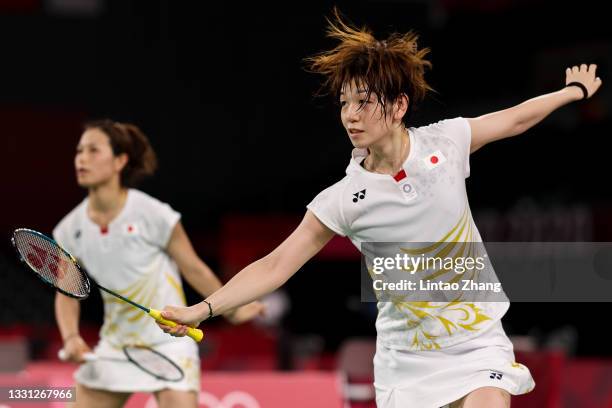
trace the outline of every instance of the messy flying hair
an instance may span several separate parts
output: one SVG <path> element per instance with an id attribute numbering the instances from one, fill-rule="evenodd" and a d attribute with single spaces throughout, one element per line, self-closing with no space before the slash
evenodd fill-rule
<path id="1" fill-rule="evenodd" d="M 433 91 L 424 78 L 425 68 L 431 68 L 431 63 L 423 58 L 430 52 L 429 48 L 419 50 L 417 46 L 418 35 L 411 31 L 405 34 L 394 33 L 383 41 L 378 41 L 367 27 L 359 29 L 351 26 L 343 21 L 338 10 L 333 8 L 334 21 L 326 18 L 328 25 L 326 35 L 341 42 L 336 47 L 305 59 L 308 69 L 312 72 L 324 75 L 325 80 L 316 95 L 329 94 L 336 96 L 353 80 L 358 89 L 365 89 L 367 93 L 365 101 L 369 100 L 371 93 L 375 93 L 378 102 L 381 106 L 383 115 L 387 114 L 387 103 L 393 104 L 404 94 L 408 95 L 409 103 L 407 112 L 403 119 L 405 124 L 415 104 L 423 100 L 428 91 Z"/>

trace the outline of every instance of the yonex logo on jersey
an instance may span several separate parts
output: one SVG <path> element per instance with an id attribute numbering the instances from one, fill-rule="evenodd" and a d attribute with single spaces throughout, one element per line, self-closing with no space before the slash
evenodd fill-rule
<path id="1" fill-rule="evenodd" d="M 354 197 L 352 201 L 355 203 L 356 203 L 360 200 L 365 198 L 366 193 L 366 189 L 365 189 L 353 194 L 353 198 Z"/>
<path id="2" fill-rule="evenodd" d="M 498 372 L 492 371 L 491 370 L 489 379 L 494 379 L 501 380 L 503 376 L 503 374 Z"/>

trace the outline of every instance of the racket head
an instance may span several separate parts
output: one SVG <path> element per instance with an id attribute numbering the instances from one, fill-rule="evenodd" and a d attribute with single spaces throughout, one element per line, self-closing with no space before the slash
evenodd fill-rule
<path id="1" fill-rule="evenodd" d="M 24 227 L 14 230 L 11 241 L 13 246 L 17 252 L 21 261 L 27 265 L 40 279 L 63 294 L 78 299 L 84 299 L 89 296 L 91 289 L 90 281 L 87 275 L 81 268 L 75 258 L 65 250 L 54 240 L 39 232 Z"/>
<path id="2" fill-rule="evenodd" d="M 184 377 L 184 372 L 175 362 L 163 354 L 149 347 L 145 346 L 128 345 L 123 347 L 123 351 L 127 359 L 141 369 L 156 378 L 161 380 L 173 382 L 181 381 Z"/>

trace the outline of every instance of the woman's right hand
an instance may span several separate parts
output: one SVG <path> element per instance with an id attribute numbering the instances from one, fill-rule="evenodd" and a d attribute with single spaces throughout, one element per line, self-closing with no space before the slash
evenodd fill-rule
<path id="1" fill-rule="evenodd" d="M 174 306 L 165 306 L 161 313 L 163 318 L 178 323 L 178 325 L 174 327 L 167 326 L 161 323 L 157 322 L 158 326 L 165 332 L 175 337 L 182 337 L 186 335 L 188 327 L 192 327 L 194 328 L 198 327 L 203 319 L 199 304 L 190 307 Z"/>
<path id="2" fill-rule="evenodd" d="M 91 349 L 80 336 L 76 335 L 69 338 L 64 342 L 63 348 L 67 356 L 67 361 L 75 363 L 82 363 L 85 361 L 84 356 L 85 353 L 90 353 Z"/>

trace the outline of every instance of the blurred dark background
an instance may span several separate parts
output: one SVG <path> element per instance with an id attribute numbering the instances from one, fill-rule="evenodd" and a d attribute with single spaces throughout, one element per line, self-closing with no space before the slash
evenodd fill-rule
<path id="1" fill-rule="evenodd" d="M 563 107 L 524 135 L 487 146 L 472 156 L 468 188 L 473 213 L 485 241 L 612 241 L 612 200 L 608 180 L 610 163 L 612 34 L 606 13 L 598 11 L 599 2 L 584 1 L 567 6 L 553 1 L 487 1 L 483 0 L 290 2 L 270 3 L 73 0 L 0 0 L 0 131 L 2 211 L 0 223 L 0 325 L 7 332 L 21 325 L 38 325 L 54 332 L 52 293 L 17 263 L 8 242 L 12 229 L 24 226 L 50 233 L 54 225 L 86 195 L 75 184 L 73 157 L 83 121 L 103 117 L 136 123 L 149 137 L 160 158 L 160 171 L 140 188 L 181 211 L 184 224 L 201 257 L 226 280 L 240 268 L 271 250 L 298 224 L 308 202 L 320 191 L 343 177 L 351 149 L 332 99 L 313 97 L 321 79 L 305 71 L 302 59 L 335 44 L 324 36 L 325 20 L 335 3 L 355 25 L 368 25 L 378 37 L 414 29 L 420 34 L 420 47 L 431 47 L 429 82 L 436 90 L 413 116 L 413 127 L 456 116 L 475 117 L 563 87 L 566 67 L 582 63 L 596 63 L 604 85 L 594 98 Z M 284 288 L 292 307 L 281 323 L 282 332 L 291 338 L 314 334 L 322 349 L 334 351 L 346 336 L 375 335 L 373 306 L 359 303 L 359 257 L 347 241 L 335 242 L 294 277 Z M 503 322 L 509 335 L 533 335 L 542 345 L 561 340 L 575 356 L 611 356 L 601 318 L 612 312 L 610 303 L 514 303 Z M 95 326 L 102 319 L 100 298 L 94 295 L 83 307 L 83 323 Z M 189 290 L 189 301 L 198 302 L 198 295 Z"/>

